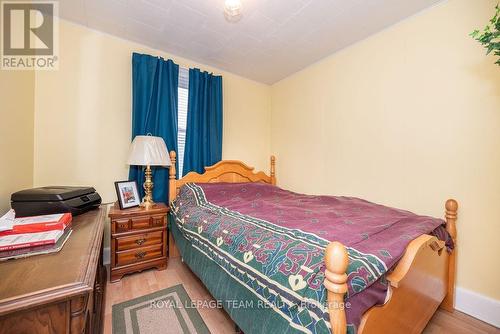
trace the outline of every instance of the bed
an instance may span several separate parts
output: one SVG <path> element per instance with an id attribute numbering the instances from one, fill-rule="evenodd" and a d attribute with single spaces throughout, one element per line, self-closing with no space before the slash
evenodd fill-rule
<path id="1" fill-rule="evenodd" d="M 172 215 L 169 224 L 169 258 L 182 256 L 183 260 L 200 279 L 240 328 L 247 333 L 259 332 L 302 333 L 420 333 L 439 306 L 450 312 L 454 307 L 457 202 L 451 199 L 445 202 L 445 221 L 429 217 L 415 215 L 406 211 L 385 207 L 355 198 L 311 196 L 296 194 L 276 187 L 275 157 L 271 157 L 270 175 L 259 172 L 239 161 L 222 161 L 207 168 L 203 174 L 189 173 L 177 181 L 175 167 L 170 168 L 169 196 Z M 331 230 L 325 227 L 333 224 L 320 224 L 321 228 L 317 231 L 317 219 L 308 219 L 308 225 L 300 224 L 309 213 L 319 211 L 328 208 L 328 215 L 320 217 L 323 221 L 340 217 L 346 226 L 336 227 Z M 426 226 L 428 234 L 418 228 L 397 232 L 405 237 L 391 237 L 386 226 L 381 226 L 375 219 L 389 219 L 400 225 Z M 293 226 L 281 226 L 275 211 L 288 199 L 288 207 L 301 206 L 284 219 Z M 364 220 L 370 230 L 370 237 L 357 233 L 341 234 L 346 228 L 356 232 L 357 215 L 374 220 Z M 270 258 L 269 245 L 287 244 L 286 256 L 277 252 Z M 293 257 L 306 264 L 297 269 Z M 175 166 L 176 154 L 171 151 L 172 166 Z M 346 213 L 361 212 L 346 220 Z M 263 196 L 255 200 L 249 200 L 249 196 Z M 388 244 L 380 252 L 380 242 Z M 400 241 L 406 237 L 403 249 Z"/>

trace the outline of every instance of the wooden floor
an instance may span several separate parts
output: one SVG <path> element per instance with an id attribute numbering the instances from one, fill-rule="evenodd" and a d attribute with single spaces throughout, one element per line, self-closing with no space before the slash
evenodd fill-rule
<path id="1" fill-rule="evenodd" d="M 104 324 L 104 334 L 112 333 L 112 305 L 118 303 L 141 296 L 175 285 L 182 283 L 191 299 L 196 301 L 213 299 L 209 293 L 188 267 L 179 260 L 175 259 L 169 261 L 168 268 L 162 271 L 150 270 L 144 272 L 126 276 L 120 281 L 116 283 L 108 283 L 106 293 L 106 304 Z M 493 333 L 500 334 L 500 330 L 476 319 L 457 311 L 453 313 L 438 310 L 424 331 L 427 334 L 466 334 L 470 333 L 479 334 Z M 224 310 L 203 308 L 198 310 L 211 332 L 216 334 L 235 333 L 234 324 Z"/>

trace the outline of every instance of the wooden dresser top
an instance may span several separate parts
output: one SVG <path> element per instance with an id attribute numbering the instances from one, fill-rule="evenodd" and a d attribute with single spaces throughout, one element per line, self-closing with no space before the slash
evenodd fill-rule
<path id="1" fill-rule="evenodd" d="M 72 226 L 73 232 L 60 252 L 51 254 L 39 255 L 26 258 L 0 262 L 0 315 L 14 311 L 71 297 L 93 289 L 93 283 L 100 254 L 106 210 L 105 206 L 73 218 Z"/>

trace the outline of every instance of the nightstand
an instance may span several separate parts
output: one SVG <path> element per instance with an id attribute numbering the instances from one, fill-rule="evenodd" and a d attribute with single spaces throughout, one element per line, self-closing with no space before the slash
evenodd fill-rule
<path id="1" fill-rule="evenodd" d="M 111 252 L 110 256 L 111 268 L 111 282 L 115 282 L 121 279 L 123 275 L 135 272 L 139 272 L 151 268 L 156 268 L 160 270 L 166 269 L 167 265 L 167 220 L 166 216 L 170 210 L 164 203 L 157 203 L 152 209 L 146 210 L 140 207 L 120 210 L 118 203 L 116 203 L 110 210 L 108 215 L 111 220 Z"/>

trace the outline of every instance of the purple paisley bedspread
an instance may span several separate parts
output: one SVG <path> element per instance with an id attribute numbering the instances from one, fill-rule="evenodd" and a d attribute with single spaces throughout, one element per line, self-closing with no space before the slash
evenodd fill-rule
<path id="1" fill-rule="evenodd" d="M 322 239 L 329 241 L 337 241 L 360 252 L 373 255 L 384 263 L 388 272 L 399 261 L 410 241 L 423 234 L 431 234 L 445 241 L 449 249 L 453 247 L 451 239 L 445 229 L 443 220 L 414 214 L 410 212 L 372 203 L 358 198 L 329 196 L 316 196 L 299 194 L 266 184 L 258 183 L 206 183 L 208 184 L 196 184 L 202 188 L 207 201 L 218 206 L 283 227 L 313 234 Z M 384 303 L 388 287 L 384 276 L 361 291 L 349 291 L 349 296 L 347 300 L 350 304 L 350 308 L 346 309 L 347 322 L 357 328 L 364 312 L 374 305 Z"/>

